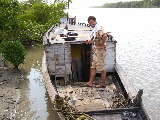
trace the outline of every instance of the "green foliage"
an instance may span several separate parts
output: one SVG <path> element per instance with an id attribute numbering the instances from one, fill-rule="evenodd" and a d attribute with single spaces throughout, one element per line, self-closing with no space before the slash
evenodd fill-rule
<path id="1" fill-rule="evenodd" d="M 50 10 L 47 4 L 41 3 L 36 3 L 32 5 L 31 10 L 31 14 L 34 18 L 34 21 L 40 24 L 44 24 L 47 23 L 50 18 L 49 14 L 50 14 L 51 11 Z"/>
<path id="2" fill-rule="evenodd" d="M 94 6 L 97 8 L 148 8 L 155 7 L 159 7 L 160 3 L 160 0 L 143 0 L 141 1 L 134 1 L 124 2 L 110 3 L 103 4 L 102 6 Z"/>
<path id="3" fill-rule="evenodd" d="M 28 45 L 30 44 L 37 43 L 42 44 L 42 38 L 44 34 L 52 25 L 57 23 L 60 22 L 60 18 L 66 15 L 64 11 L 65 10 L 67 6 L 67 2 L 63 2 L 59 0 L 55 1 L 54 4 L 49 5 L 45 3 L 42 3 L 42 0 L 30 0 L 23 2 L 20 3 L 16 0 L 0 0 L 0 26 L 0 42 L 3 41 L 10 39 L 17 40 L 21 41 L 24 45 Z"/>
<path id="4" fill-rule="evenodd" d="M 5 29 L 9 30 L 12 30 L 17 28 L 18 26 L 18 20 L 17 18 L 18 12 L 20 9 L 18 3 L 18 1 L 16 0 L 1 0 L 0 3 L 0 14 L 1 12 L 0 16 L 0 20 L 1 18 L 0 23 L 0 29 L 3 30 L 7 30 Z"/>
<path id="5" fill-rule="evenodd" d="M 152 3 L 153 6 L 160 7 L 160 0 L 153 0 Z"/>
<path id="6" fill-rule="evenodd" d="M 18 1 L 16 0 L 1 0 L 0 3 L 0 14 L 1 12 L 0 17 L 0 41 L 4 40 L 9 39 L 9 38 L 14 39 L 17 34 L 16 34 L 20 27 L 19 22 L 20 22 L 18 18 L 17 17 L 19 13 L 20 8 L 18 4 Z"/>
<path id="7" fill-rule="evenodd" d="M 41 3 L 43 1 L 41 0 L 28 0 L 27 3 L 31 5 L 35 4 L 36 3 Z"/>
<path id="8" fill-rule="evenodd" d="M 24 47 L 21 43 L 20 41 L 16 41 L 8 40 L 10 41 L 5 41 L 1 43 L 1 49 L 2 55 L 4 58 L 4 59 L 9 61 L 13 64 L 16 69 L 18 69 L 19 64 L 23 63 L 25 58 L 26 52 Z"/>

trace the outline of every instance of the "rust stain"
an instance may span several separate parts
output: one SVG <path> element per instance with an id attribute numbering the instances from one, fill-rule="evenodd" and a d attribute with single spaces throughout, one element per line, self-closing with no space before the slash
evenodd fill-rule
<path id="1" fill-rule="evenodd" d="M 60 59 L 56 58 L 56 62 L 59 62 L 59 60 Z"/>

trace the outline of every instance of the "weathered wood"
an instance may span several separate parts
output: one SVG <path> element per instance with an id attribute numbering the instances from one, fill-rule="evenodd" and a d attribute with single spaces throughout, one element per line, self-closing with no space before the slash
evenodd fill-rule
<path id="1" fill-rule="evenodd" d="M 48 93 L 52 102 L 54 101 L 55 97 L 55 96 L 57 93 L 51 82 L 50 77 L 48 73 L 46 61 L 46 59 L 45 52 L 42 59 L 42 71 L 45 83 Z"/>
<path id="2" fill-rule="evenodd" d="M 144 90 L 140 89 L 135 97 L 132 101 L 132 106 L 137 107 L 135 106 L 140 106 L 141 100 L 142 102 L 142 97 L 143 91 Z"/>
<path id="3" fill-rule="evenodd" d="M 93 95 L 94 98 L 97 99 L 101 99 L 101 98 L 97 91 L 91 91 Z"/>
<path id="4" fill-rule="evenodd" d="M 112 114 L 110 115 L 93 115 L 92 117 L 96 119 L 97 120 L 122 120 L 121 117 L 123 115 L 119 114 Z"/>
<path id="5" fill-rule="evenodd" d="M 71 85 L 67 85 L 65 88 L 66 94 L 69 98 L 70 97 L 70 93 L 74 92 L 73 91 L 73 87 L 72 89 Z"/>
<path id="6" fill-rule="evenodd" d="M 90 34 L 80 34 L 76 36 L 61 37 L 58 35 L 57 34 L 56 39 L 62 39 L 70 37 L 76 38 L 81 37 L 90 37 Z"/>
<path id="7" fill-rule="evenodd" d="M 131 112 L 139 112 L 140 108 L 138 107 L 132 107 L 130 108 L 124 108 L 110 109 L 97 110 L 93 111 L 82 111 L 85 112 L 85 113 L 90 115 L 97 114 L 116 114 L 121 113 L 126 111 Z"/>
<path id="8" fill-rule="evenodd" d="M 68 29 L 68 31 L 93 31 L 90 29 Z"/>
<path id="9" fill-rule="evenodd" d="M 88 91 L 90 91 L 90 89 L 85 87 L 84 87 L 81 92 L 81 96 L 83 96 L 84 100 L 88 100 L 91 99 L 88 95 Z"/>
<path id="10" fill-rule="evenodd" d="M 76 87 L 78 88 L 73 88 L 73 90 L 74 90 L 76 94 L 77 100 L 83 100 L 84 99 L 82 94 L 81 93 L 82 88 L 78 87 L 80 88 Z"/>
<path id="11" fill-rule="evenodd" d="M 113 104 L 109 101 L 110 100 L 106 98 L 102 98 L 103 104 L 107 110 L 108 108 L 109 110 L 110 105 Z"/>
<path id="12" fill-rule="evenodd" d="M 140 105 L 140 111 L 139 111 L 141 115 L 144 115 L 140 117 L 142 117 L 142 119 L 147 120 L 151 120 L 149 114 L 147 114 L 147 111 L 142 102 Z"/>
<path id="13" fill-rule="evenodd" d="M 94 99 L 96 100 L 92 99 L 94 100 L 89 100 L 77 101 L 76 104 L 76 108 L 81 111 L 86 111 L 99 110 L 105 109 L 105 106 L 103 104 L 101 99 Z"/>
<path id="14" fill-rule="evenodd" d="M 111 90 L 116 90 L 116 87 L 113 82 L 112 84 L 108 85 L 107 86 L 108 89 Z"/>
<path id="15" fill-rule="evenodd" d="M 89 99 L 90 98 L 91 100 L 94 99 L 94 96 L 92 92 L 94 90 L 91 90 L 86 92 L 89 94 L 87 95 Z"/>
<path id="16" fill-rule="evenodd" d="M 121 80 L 121 81 L 123 84 L 127 93 L 128 93 L 130 98 L 131 98 L 137 95 L 137 92 L 133 86 L 125 73 L 121 67 L 117 64 L 116 65 L 116 70 Z"/>
<path id="17" fill-rule="evenodd" d="M 57 86 L 57 90 L 59 94 L 60 97 L 64 97 L 68 94 L 66 94 L 67 92 L 64 86 Z"/>
<path id="18" fill-rule="evenodd" d="M 60 120 L 66 120 L 61 112 L 57 112 L 58 116 L 59 116 Z"/>

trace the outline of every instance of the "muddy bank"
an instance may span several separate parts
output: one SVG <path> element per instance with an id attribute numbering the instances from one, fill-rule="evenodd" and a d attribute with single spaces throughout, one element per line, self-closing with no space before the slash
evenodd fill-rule
<path id="1" fill-rule="evenodd" d="M 6 67 L 5 68 L 4 63 L 2 58 L 0 55 L 0 119 L 3 120 L 9 119 L 7 120 L 13 119 L 11 120 L 15 119 L 14 116 L 16 112 L 17 106 L 19 103 L 20 95 L 19 88 L 20 90 L 19 85 L 19 80 L 23 79 L 22 78 L 21 74 L 20 72 L 16 72 L 11 69 L 12 68 Z"/>

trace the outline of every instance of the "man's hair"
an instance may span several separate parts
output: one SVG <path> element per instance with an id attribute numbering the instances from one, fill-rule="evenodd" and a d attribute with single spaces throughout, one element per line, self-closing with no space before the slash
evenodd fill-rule
<path id="1" fill-rule="evenodd" d="M 96 18 L 93 16 L 89 16 L 88 19 L 88 23 L 89 21 L 89 20 L 93 20 L 96 21 Z"/>

